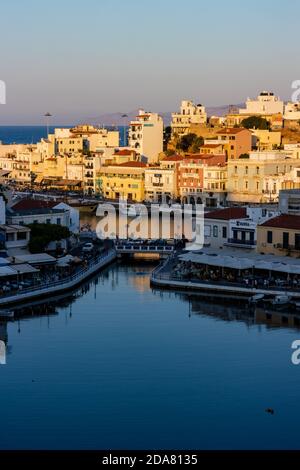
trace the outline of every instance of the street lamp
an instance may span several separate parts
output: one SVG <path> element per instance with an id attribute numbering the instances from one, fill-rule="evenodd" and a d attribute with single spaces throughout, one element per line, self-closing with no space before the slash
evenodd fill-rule
<path id="1" fill-rule="evenodd" d="M 126 140 L 126 127 L 125 122 L 126 124 L 126 119 L 128 116 L 127 114 L 123 114 L 122 117 L 123 120 L 124 118 L 123 123 L 123 145 L 125 148 Z"/>
<path id="2" fill-rule="evenodd" d="M 44 116 L 46 119 L 47 136 L 48 139 L 49 132 L 49 128 L 50 118 L 52 117 L 51 113 L 47 112 Z"/>

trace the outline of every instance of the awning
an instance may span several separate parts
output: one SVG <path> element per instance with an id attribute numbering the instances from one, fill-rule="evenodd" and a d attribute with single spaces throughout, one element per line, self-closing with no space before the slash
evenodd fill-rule
<path id="1" fill-rule="evenodd" d="M 36 175 L 38 176 L 34 179 L 34 183 L 41 183 L 43 180 L 43 175 Z"/>
<path id="2" fill-rule="evenodd" d="M 40 271 L 39 269 L 35 268 L 29 264 L 14 264 L 9 267 L 15 271 L 15 274 L 23 274 L 36 273 Z"/>
<path id="3" fill-rule="evenodd" d="M 39 253 L 37 254 L 17 255 L 16 258 L 16 262 L 27 263 L 35 265 L 35 264 L 39 265 L 40 264 L 53 264 L 56 262 L 56 258 L 46 253 Z"/>
<path id="4" fill-rule="evenodd" d="M 4 177 L 9 175 L 11 172 L 10 170 L 6 170 L 0 169 L 0 177 Z"/>
<path id="5" fill-rule="evenodd" d="M 213 266 L 222 267 L 241 270 L 245 269 L 249 269 L 253 267 L 253 263 L 250 259 L 238 258 L 231 256 L 218 256 L 203 254 L 191 253 L 187 253 L 178 257 L 183 261 L 189 261 L 195 263 Z"/>
<path id="6" fill-rule="evenodd" d="M 71 255 L 67 255 L 63 257 L 58 259 L 57 262 L 57 266 L 60 267 L 64 267 L 69 266 L 69 265 L 74 259 L 75 258 Z"/>
<path id="7" fill-rule="evenodd" d="M 203 253 L 188 252 L 178 257 L 182 261 L 205 265 L 241 270 L 249 269 L 264 270 L 285 273 L 296 274 L 300 275 L 300 264 L 295 263 L 292 261 L 297 261 L 291 259 L 290 262 L 266 260 L 260 260 L 256 257 L 243 258 L 243 257 L 227 255 L 219 255 Z"/>
<path id="8" fill-rule="evenodd" d="M 17 275 L 16 271 L 14 270 L 9 266 L 1 266 L 0 269 L 0 277 L 15 276 Z"/>

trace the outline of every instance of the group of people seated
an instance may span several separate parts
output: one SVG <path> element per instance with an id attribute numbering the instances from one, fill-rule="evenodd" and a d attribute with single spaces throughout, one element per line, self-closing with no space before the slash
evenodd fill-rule
<path id="1" fill-rule="evenodd" d="M 190 261 L 180 261 L 173 264 L 171 269 L 173 278 L 184 280 L 194 280 L 218 282 L 228 282 L 255 288 L 259 287 L 263 288 L 274 287 L 293 288 L 295 289 L 300 288 L 300 280 L 297 275 L 291 276 L 286 275 L 285 279 L 282 275 L 269 276 L 269 272 L 265 277 L 261 274 L 256 274 L 248 270 L 241 271 L 232 269 L 198 264 Z"/>

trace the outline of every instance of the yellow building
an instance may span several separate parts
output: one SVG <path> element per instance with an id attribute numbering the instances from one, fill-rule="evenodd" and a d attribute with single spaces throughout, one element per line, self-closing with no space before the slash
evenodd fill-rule
<path id="1" fill-rule="evenodd" d="M 252 131 L 251 129 L 252 135 L 256 141 L 256 147 L 261 151 L 268 150 L 273 150 L 281 146 L 281 131 L 271 131 L 267 130 L 253 129 Z"/>
<path id="2" fill-rule="evenodd" d="M 100 130 L 96 133 L 89 135 L 87 139 L 89 143 L 89 149 L 91 152 L 95 152 L 104 147 L 113 147 L 115 148 L 119 146 L 119 131 L 109 131 L 106 129 L 98 129 Z"/>
<path id="3" fill-rule="evenodd" d="M 257 226 L 257 251 L 264 254 L 285 255 L 300 257 L 300 216 L 297 215 L 282 214 L 269 220 L 263 224 Z"/>
<path id="4" fill-rule="evenodd" d="M 61 137 L 55 140 L 55 153 L 58 154 L 72 154 L 82 152 L 84 148 L 83 145 L 83 138 L 81 137 L 74 136 L 72 137 Z"/>
<path id="5" fill-rule="evenodd" d="M 248 158 L 243 158 L 228 161 L 228 179 L 227 188 L 228 194 L 227 199 L 229 202 L 256 203 L 273 202 L 277 201 L 279 185 L 275 184 L 281 180 L 289 180 L 289 176 L 293 170 L 299 166 L 299 159 L 291 158 L 287 153 L 279 151 L 271 152 L 251 152 Z M 271 187 L 266 183 L 270 182 L 270 178 L 274 180 Z M 287 178 L 283 178 L 286 174 Z"/>
<path id="6" fill-rule="evenodd" d="M 117 165 L 103 167 L 96 172 L 96 190 L 102 193 L 104 197 L 111 199 L 127 199 L 131 201 L 142 202 L 145 197 L 144 183 L 145 181 L 145 173 L 146 163 L 132 161 L 131 162 L 127 162 Z"/>

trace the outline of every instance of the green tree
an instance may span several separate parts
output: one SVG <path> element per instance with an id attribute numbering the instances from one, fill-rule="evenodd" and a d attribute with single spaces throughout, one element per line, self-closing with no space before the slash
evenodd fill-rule
<path id="1" fill-rule="evenodd" d="M 200 137 L 193 133 L 183 135 L 176 145 L 176 149 L 185 152 L 189 151 L 193 153 L 194 153 L 198 152 L 200 148 L 204 141 L 202 137 Z"/>
<path id="2" fill-rule="evenodd" d="M 252 129 L 269 130 L 270 128 L 270 123 L 265 119 L 260 116 L 250 116 L 250 117 L 243 119 L 241 123 L 241 126 L 248 129 Z"/>
<path id="3" fill-rule="evenodd" d="M 31 236 L 29 244 L 29 249 L 31 253 L 43 252 L 48 244 L 52 241 L 57 241 L 68 238 L 70 236 L 70 232 L 68 228 L 60 225 L 50 224 L 44 224 L 34 223 L 27 226 L 31 229 Z"/>

